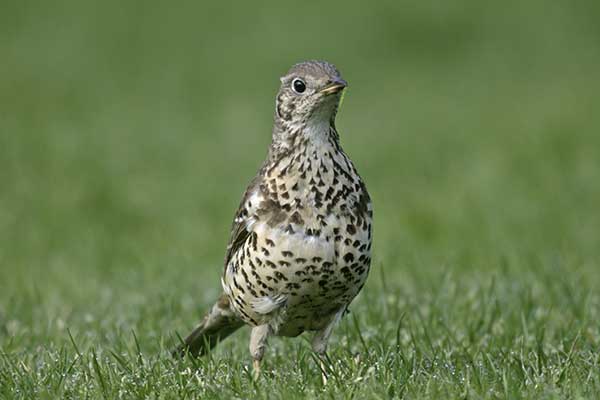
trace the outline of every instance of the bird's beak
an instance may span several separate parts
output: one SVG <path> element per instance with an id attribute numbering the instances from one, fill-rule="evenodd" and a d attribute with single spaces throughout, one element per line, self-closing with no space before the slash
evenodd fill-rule
<path id="1" fill-rule="evenodd" d="M 327 85 L 320 90 L 319 89 L 319 93 L 326 95 L 337 93 L 341 91 L 347 86 L 347 82 L 344 80 L 340 78 L 336 78 L 328 83 Z"/>

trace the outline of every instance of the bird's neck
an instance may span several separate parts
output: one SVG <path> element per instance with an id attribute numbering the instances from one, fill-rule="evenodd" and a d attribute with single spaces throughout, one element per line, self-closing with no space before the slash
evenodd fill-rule
<path id="1" fill-rule="evenodd" d="M 352 170 L 351 163 L 340 146 L 337 133 L 334 126 L 330 125 L 322 126 L 311 126 L 307 124 L 304 131 L 290 136 L 290 142 L 283 146 L 278 147 L 276 141 L 271 147 L 268 158 L 263 170 L 265 181 L 264 191 L 272 195 L 283 205 L 287 203 L 294 209 L 292 193 L 305 204 L 308 197 L 311 203 L 318 203 L 325 193 L 317 194 L 327 185 L 333 185 L 350 174 Z"/>
<path id="2" fill-rule="evenodd" d="M 296 153 L 300 150 L 304 151 L 305 149 L 310 148 L 328 147 L 339 148 L 339 137 L 336 130 L 334 116 L 328 118 L 312 118 L 302 121 L 287 121 L 280 119 L 276 119 L 273 131 L 272 142 L 269 151 L 269 161 L 273 162 L 292 153 Z"/>

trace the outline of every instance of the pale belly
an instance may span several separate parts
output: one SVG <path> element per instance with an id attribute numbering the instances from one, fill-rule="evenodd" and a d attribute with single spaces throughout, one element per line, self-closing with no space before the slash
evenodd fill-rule
<path id="1" fill-rule="evenodd" d="M 306 330 L 322 330 L 337 312 L 348 305 L 361 289 L 366 279 L 370 262 L 370 236 L 367 229 L 349 229 L 346 219 L 331 216 L 326 227 L 314 232 L 297 229 L 292 233 L 283 226 L 271 227 L 264 223 L 253 227 L 253 233 L 231 259 L 224 277 L 223 285 L 235 311 L 250 325 L 270 324 L 277 335 L 295 336 Z"/>

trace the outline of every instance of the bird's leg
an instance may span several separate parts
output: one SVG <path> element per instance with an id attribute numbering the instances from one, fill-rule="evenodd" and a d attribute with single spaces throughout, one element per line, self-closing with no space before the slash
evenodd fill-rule
<path id="1" fill-rule="evenodd" d="M 322 359 L 326 356 L 326 352 L 329 339 L 332 333 L 333 329 L 341 318 L 347 308 L 345 306 L 334 315 L 326 326 L 321 330 L 317 331 L 312 341 L 312 347 L 313 351 L 319 355 L 321 372 L 322 372 L 322 378 L 323 384 L 326 384 L 328 379 L 326 372 L 324 363 Z"/>
<path id="2" fill-rule="evenodd" d="M 258 380 L 261 374 L 261 361 L 258 359 L 253 359 L 253 376 L 254 380 Z"/>
<path id="3" fill-rule="evenodd" d="M 263 357 L 267 342 L 269 336 L 271 332 L 271 329 L 269 325 L 265 324 L 252 328 L 251 332 L 249 348 L 251 355 L 253 359 L 253 368 L 254 378 L 258 379 L 260 375 L 260 364 Z"/>
<path id="4" fill-rule="evenodd" d="M 320 366 L 322 378 L 322 381 L 323 385 L 326 385 L 328 381 L 328 377 L 326 373 L 325 366 L 325 364 L 322 357 L 326 355 L 324 354 L 323 354 L 320 359 Z"/>

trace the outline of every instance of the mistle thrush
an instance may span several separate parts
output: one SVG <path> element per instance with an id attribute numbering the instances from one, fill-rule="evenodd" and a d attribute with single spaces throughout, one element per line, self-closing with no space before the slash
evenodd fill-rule
<path id="1" fill-rule="evenodd" d="M 245 324 L 251 326 L 250 350 L 256 374 L 259 370 L 268 337 L 272 335 L 294 337 L 306 331 L 314 331 L 313 350 L 320 355 L 325 353 L 328 340 L 334 327 L 363 286 L 370 268 L 372 235 L 372 205 L 365 186 L 352 162 L 342 149 L 335 125 L 335 118 L 342 92 L 347 85 L 334 65 L 321 61 L 311 61 L 295 64 L 281 80 L 281 86 L 277 95 L 272 140 L 265 162 L 246 190 L 234 219 L 221 282 L 224 292 L 200 324 L 174 353 L 200 355 Z"/>

